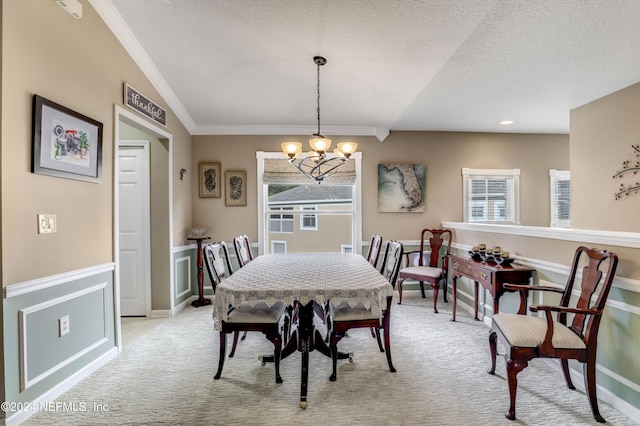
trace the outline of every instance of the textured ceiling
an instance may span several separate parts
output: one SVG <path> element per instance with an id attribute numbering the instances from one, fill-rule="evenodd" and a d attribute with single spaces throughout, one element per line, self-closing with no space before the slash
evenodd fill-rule
<path id="1" fill-rule="evenodd" d="M 328 64 L 321 68 L 321 114 L 322 134 L 374 134 L 383 140 L 389 130 L 422 130 L 545 133 L 569 133 L 569 110 L 640 81 L 640 0 L 207 0 L 90 0 L 159 90 L 165 101 L 193 134 L 310 134 L 316 131 L 316 67 L 313 55 L 326 56 Z M 500 126 L 501 120 L 515 120 L 512 126 Z"/>

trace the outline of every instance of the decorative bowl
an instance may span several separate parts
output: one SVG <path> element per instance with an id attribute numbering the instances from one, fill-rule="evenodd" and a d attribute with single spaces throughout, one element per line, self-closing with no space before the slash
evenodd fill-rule
<path id="1" fill-rule="evenodd" d="M 208 228 L 206 227 L 193 227 L 195 228 L 191 228 L 191 233 L 193 237 L 200 237 L 204 236 Z"/>

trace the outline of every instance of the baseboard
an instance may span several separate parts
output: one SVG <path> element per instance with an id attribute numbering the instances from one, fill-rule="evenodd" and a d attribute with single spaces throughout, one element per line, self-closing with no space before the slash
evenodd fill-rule
<path id="1" fill-rule="evenodd" d="M 149 316 L 151 318 L 166 318 L 171 317 L 171 310 L 152 310 Z"/>
<path id="2" fill-rule="evenodd" d="M 118 348 L 114 347 L 89 364 L 67 378 L 57 385 L 50 389 L 42 395 L 34 400 L 24 404 L 33 409 L 17 412 L 8 417 L 4 421 L 4 425 L 9 426 L 17 426 L 24 422 L 39 411 L 43 407 L 52 402 L 76 385 L 113 359 L 118 356 Z"/>

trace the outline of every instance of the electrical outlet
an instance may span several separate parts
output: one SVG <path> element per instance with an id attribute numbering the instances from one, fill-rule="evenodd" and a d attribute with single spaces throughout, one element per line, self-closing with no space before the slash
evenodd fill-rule
<path id="1" fill-rule="evenodd" d="M 38 234 L 49 233 L 53 233 L 57 232 L 56 218 L 56 214 L 37 214 L 38 222 Z"/>
<path id="2" fill-rule="evenodd" d="M 69 333 L 70 331 L 70 325 L 69 316 L 67 315 L 58 319 L 59 327 L 59 337 L 61 337 Z"/>

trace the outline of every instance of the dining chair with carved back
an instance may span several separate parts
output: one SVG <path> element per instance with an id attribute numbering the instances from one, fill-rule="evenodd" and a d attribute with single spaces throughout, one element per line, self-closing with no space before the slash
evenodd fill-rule
<path id="1" fill-rule="evenodd" d="M 272 306 L 262 303 L 252 307 L 243 303 L 238 306 L 229 306 L 228 319 L 221 321 L 219 334 L 220 340 L 220 352 L 218 369 L 214 377 L 215 380 L 220 379 L 224 364 L 226 352 L 226 335 L 234 332 L 234 338 L 231 356 L 232 358 L 237 342 L 239 331 L 256 331 L 265 334 L 266 338 L 274 344 L 274 362 L 276 383 L 282 383 L 279 369 L 281 352 L 283 343 L 283 335 L 287 334 L 286 329 L 288 320 L 285 306 L 281 301 Z M 227 245 L 223 241 L 205 246 L 204 251 L 204 257 L 215 295 L 216 288 L 223 280 L 231 274 L 231 266 Z"/>
<path id="2" fill-rule="evenodd" d="M 368 251 L 366 258 L 369 263 L 376 267 L 378 262 L 380 253 L 382 248 L 383 238 L 378 234 L 372 235 Z"/>
<path id="3" fill-rule="evenodd" d="M 488 374 L 495 374 L 498 341 L 504 345 L 510 403 L 506 417 L 511 420 L 516 419 L 516 406 L 517 376 L 533 358 L 552 358 L 559 359 L 568 389 L 575 390 L 570 374 L 568 360 L 575 360 L 583 364 L 583 373 L 586 391 L 594 418 L 599 422 L 605 422 L 598 409 L 596 390 L 596 360 L 598 331 L 609 292 L 613 282 L 618 260 L 616 254 L 610 252 L 581 246 L 577 248 L 565 287 L 561 288 L 552 286 L 505 284 L 505 289 L 520 291 L 520 308 L 518 314 L 500 313 L 493 316 L 489 339 L 492 364 Z M 525 315 L 527 295 L 531 291 L 551 292 L 562 295 L 558 305 L 534 305 L 529 307 L 530 311 L 539 315 Z M 576 279 L 580 280 L 579 296 L 574 295 L 574 286 Z M 578 272 L 578 266 L 582 266 L 580 278 Z M 597 297 L 593 296 L 600 287 Z M 568 314 L 573 316 L 569 323 Z"/>
<path id="4" fill-rule="evenodd" d="M 330 302 L 326 320 L 329 333 L 329 345 L 332 356 L 332 373 L 329 379 L 334 382 L 337 378 L 337 364 L 338 354 L 337 343 L 346 335 L 348 330 L 359 328 L 374 328 L 380 351 L 385 352 L 390 372 L 396 372 L 392 362 L 390 347 L 390 320 L 392 296 L 387 296 L 386 305 L 382 307 L 382 317 L 370 308 L 365 307 L 360 304 L 354 307 L 350 306 L 348 302 L 344 301 L 337 305 Z M 399 242 L 391 240 L 387 242 L 382 266 L 380 271 L 394 288 L 402 262 L 403 252 L 403 245 Z M 384 342 L 384 349 L 380 336 L 380 328 L 383 332 Z M 351 352 L 348 359 L 353 362 Z"/>
<path id="5" fill-rule="evenodd" d="M 246 234 L 242 234 L 235 237 L 233 242 L 236 255 L 238 261 L 239 267 L 242 267 L 248 263 L 253 259 L 253 255 L 249 239 Z"/>

